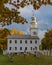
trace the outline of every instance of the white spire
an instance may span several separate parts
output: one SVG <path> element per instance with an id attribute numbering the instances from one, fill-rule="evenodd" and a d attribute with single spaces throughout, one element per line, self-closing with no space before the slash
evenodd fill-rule
<path id="1" fill-rule="evenodd" d="M 32 18 L 31 27 L 33 27 L 37 28 L 37 26 L 36 17 L 34 15 Z"/>
<path id="2" fill-rule="evenodd" d="M 36 16 L 34 16 L 34 11 L 32 9 L 32 18 L 31 27 L 37 28 Z"/>

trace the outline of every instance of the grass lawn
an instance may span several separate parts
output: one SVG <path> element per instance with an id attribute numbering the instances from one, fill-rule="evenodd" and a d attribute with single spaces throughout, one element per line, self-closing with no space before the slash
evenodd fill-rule
<path id="1" fill-rule="evenodd" d="M 10 58 L 9 60 L 8 56 L 4 55 L 0 55 L 0 65 L 52 65 L 52 57 L 46 56 L 42 56 L 39 58 L 34 57 L 33 55 L 28 55 L 30 56 L 26 55 L 24 58 L 24 56 L 16 55 L 13 56 L 13 62 L 10 62 Z"/>

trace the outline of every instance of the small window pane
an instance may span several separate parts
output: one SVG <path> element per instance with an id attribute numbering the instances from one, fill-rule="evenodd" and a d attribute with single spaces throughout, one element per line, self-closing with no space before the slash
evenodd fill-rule
<path id="1" fill-rule="evenodd" d="M 17 47 L 15 47 L 15 50 L 17 50 Z"/>
<path id="2" fill-rule="evenodd" d="M 37 44 L 37 40 L 35 40 L 35 44 Z"/>
<path id="3" fill-rule="evenodd" d="M 32 43 L 32 40 L 30 40 L 30 43 Z"/>
<path id="4" fill-rule="evenodd" d="M 20 43 L 22 43 L 22 40 L 20 40 Z"/>
<path id="5" fill-rule="evenodd" d="M 15 40 L 15 43 L 17 43 L 17 40 Z"/>
<path id="6" fill-rule="evenodd" d="M 27 50 L 27 47 L 25 47 L 25 50 Z"/>
<path id="7" fill-rule="evenodd" d="M 25 43 L 27 43 L 27 40 L 25 40 Z"/>
<path id="8" fill-rule="evenodd" d="M 22 47 L 20 47 L 20 50 L 22 50 Z"/>
<path id="9" fill-rule="evenodd" d="M 32 51 L 32 46 L 31 49 Z"/>
<path id="10" fill-rule="evenodd" d="M 12 43 L 12 40 L 10 40 L 10 43 Z"/>
<path id="11" fill-rule="evenodd" d="M 9 49 L 10 51 L 12 47 L 9 47 Z"/>

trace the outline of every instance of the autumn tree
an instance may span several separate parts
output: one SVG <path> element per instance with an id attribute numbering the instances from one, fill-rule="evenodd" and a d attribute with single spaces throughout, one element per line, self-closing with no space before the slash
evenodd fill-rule
<path id="1" fill-rule="evenodd" d="M 3 28 L 1 29 L 0 30 L 0 47 L 3 51 L 4 50 L 7 48 L 7 36 L 10 35 L 10 31 L 8 29 L 4 28 Z"/>
<path id="2" fill-rule="evenodd" d="M 23 17 L 19 15 L 21 13 L 16 9 L 9 10 L 9 8 L 5 7 L 4 4 L 8 3 L 8 0 L 0 0 L 0 22 L 2 22 L 1 26 L 2 24 L 2 27 L 6 25 L 10 25 L 12 21 L 13 22 L 20 23 L 24 24 L 26 21 L 27 20 Z"/>
<path id="3" fill-rule="evenodd" d="M 51 51 L 52 47 L 52 29 L 51 29 L 47 30 L 47 32 L 45 34 L 44 38 L 42 39 L 42 43 L 41 46 L 42 44 L 42 49 L 47 49 Z"/>
<path id="4" fill-rule="evenodd" d="M 17 6 L 21 5 L 19 6 L 23 8 L 28 5 L 33 5 L 33 7 L 35 10 L 40 8 L 42 4 L 47 5 L 48 4 L 52 5 L 52 2 L 49 0 L 22 0 L 20 3 L 20 0 L 16 0 L 18 1 L 16 2 L 21 4 L 14 4 L 16 3 L 15 0 L 13 4 L 11 0 L 10 0 L 10 4 L 12 4 L 18 8 L 20 8 Z"/>

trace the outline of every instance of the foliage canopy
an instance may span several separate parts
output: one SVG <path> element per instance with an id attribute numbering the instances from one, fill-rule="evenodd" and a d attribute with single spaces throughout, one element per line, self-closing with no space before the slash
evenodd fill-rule
<path id="1" fill-rule="evenodd" d="M 51 50 L 52 48 L 52 29 L 49 29 L 45 34 L 44 38 L 42 39 L 42 43 L 41 46 L 42 44 L 42 49 L 47 49 Z"/>

